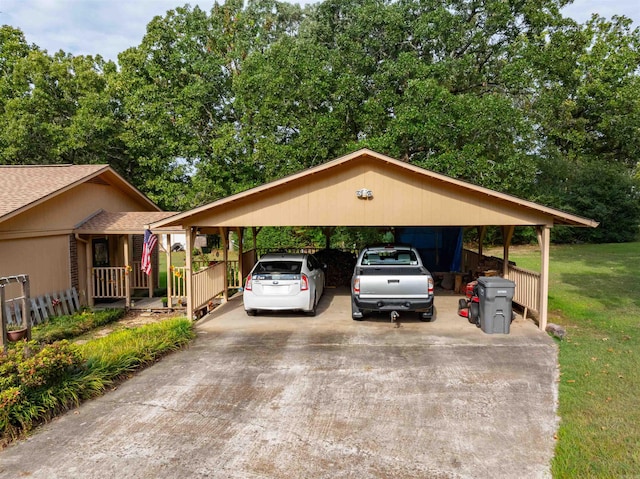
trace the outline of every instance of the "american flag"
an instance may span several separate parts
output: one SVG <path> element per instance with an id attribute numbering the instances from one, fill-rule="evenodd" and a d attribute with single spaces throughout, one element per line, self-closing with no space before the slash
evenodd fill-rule
<path id="1" fill-rule="evenodd" d="M 142 257 L 141 262 L 141 270 L 145 272 L 145 273 L 150 276 L 152 268 L 151 259 L 152 252 L 157 242 L 157 238 L 156 235 L 152 234 L 150 230 L 146 229 L 144 233 L 144 241 Z"/>

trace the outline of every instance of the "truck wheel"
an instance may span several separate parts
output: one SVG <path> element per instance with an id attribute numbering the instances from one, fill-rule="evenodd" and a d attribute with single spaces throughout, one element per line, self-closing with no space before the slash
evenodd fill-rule
<path id="1" fill-rule="evenodd" d="M 418 316 L 421 321 L 426 322 L 431 322 L 433 319 L 434 311 L 434 307 L 432 306 L 429 311 L 425 312 L 422 312 L 418 313 Z"/>
<path id="2" fill-rule="evenodd" d="M 356 306 L 355 302 L 352 297 L 351 303 L 352 309 L 352 319 L 357 321 L 361 321 L 364 319 L 364 315 L 362 310 Z"/>
<path id="3" fill-rule="evenodd" d="M 252 309 L 248 309 L 247 311 L 246 309 L 246 314 L 249 316 L 255 316 L 256 314 L 256 310 Z"/>

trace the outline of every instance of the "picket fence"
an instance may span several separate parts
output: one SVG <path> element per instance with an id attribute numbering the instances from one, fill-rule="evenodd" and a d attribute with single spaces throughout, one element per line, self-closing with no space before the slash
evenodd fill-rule
<path id="1" fill-rule="evenodd" d="M 81 310 L 79 299 L 76 289 L 72 288 L 64 291 L 29 298 L 31 321 L 32 326 L 42 323 L 50 318 L 65 315 L 73 314 Z M 5 313 L 8 324 L 22 324 L 22 297 L 5 301 Z"/>

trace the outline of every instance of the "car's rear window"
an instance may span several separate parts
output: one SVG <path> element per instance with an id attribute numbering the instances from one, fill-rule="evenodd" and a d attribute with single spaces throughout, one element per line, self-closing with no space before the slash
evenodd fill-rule
<path id="1" fill-rule="evenodd" d="M 281 273 L 300 274 L 302 266 L 302 263 L 299 261 L 260 261 L 256 266 L 254 273 Z"/>
<path id="2" fill-rule="evenodd" d="M 417 258 L 414 251 L 406 250 L 384 249 L 386 250 L 367 251 L 363 254 L 362 263 L 364 265 L 418 265 Z"/>

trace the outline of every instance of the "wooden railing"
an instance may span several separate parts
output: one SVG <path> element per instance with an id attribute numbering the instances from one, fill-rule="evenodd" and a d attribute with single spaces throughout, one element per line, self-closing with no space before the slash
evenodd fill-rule
<path id="1" fill-rule="evenodd" d="M 225 284 L 224 276 L 227 272 L 224 263 L 218 263 L 203 270 L 197 272 L 192 275 L 192 284 L 193 306 L 194 310 L 200 309 L 208 304 L 208 302 L 224 291 Z"/>
<path id="2" fill-rule="evenodd" d="M 478 253 L 467 249 L 462 249 L 462 258 L 461 271 L 463 272 L 476 271 L 480 262 L 481 258 Z"/>
<path id="3" fill-rule="evenodd" d="M 131 288 L 136 289 L 148 289 L 148 275 L 141 270 L 141 261 L 133 261 L 131 265 L 132 269 L 130 273 Z"/>
<path id="4" fill-rule="evenodd" d="M 540 273 L 535 272 L 509 265 L 508 270 L 508 279 L 515 282 L 516 286 L 514 293 L 513 301 L 527 309 L 534 312 L 539 313 L 540 309 Z"/>
<path id="5" fill-rule="evenodd" d="M 516 286 L 513 301 L 527 310 L 532 312 L 539 313 L 540 307 L 540 273 L 516 267 L 509 263 L 508 268 L 507 278 L 515 282 Z M 475 252 L 463 248 L 462 265 L 461 269 L 466 272 L 471 271 L 476 271 L 483 258 Z M 500 266 L 500 272 L 503 268 L 503 260 L 499 258 L 491 257 L 491 259 L 497 261 Z"/>
<path id="6" fill-rule="evenodd" d="M 242 285 L 242 281 L 239 277 L 239 261 L 236 260 L 232 261 L 228 261 L 227 264 L 228 264 L 227 268 L 228 286 L 230 288 L 238 288 Z"/>
<path id="7" fill-rule="evenodd" d="M 168 276 L 171 280 L 171 298 L 177 300 L 172 302 L 174 305 L 178 299 L 182 299 L 186 297 L 186 283 L 185 279 L 186 271 L 186 266 L 175 267 L 177 266 L 172 266 L 170 274 Z"/>
<path id="8" fill-rule="evenodd" d="M 93 285 L 93 298 L 126 298 L 125 278 L 127 273 L 125 267 L 92 267 Z"/>

